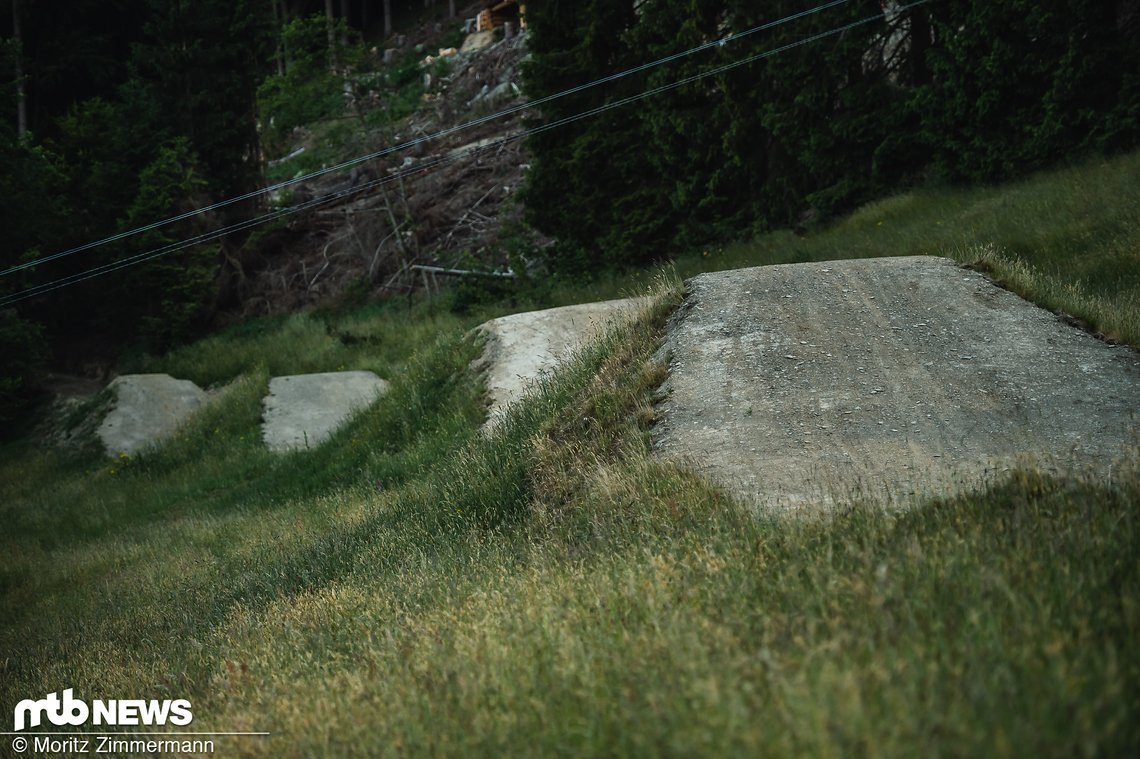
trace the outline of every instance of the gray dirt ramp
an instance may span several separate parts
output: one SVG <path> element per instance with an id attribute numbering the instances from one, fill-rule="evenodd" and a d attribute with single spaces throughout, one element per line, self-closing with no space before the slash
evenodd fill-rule
<path id="1" fill-rule="evenodd" d="M 510 315 L 489 321 L 480 327 L 488 339 L 480 365 L 487 370 L 487 386 L 491 401 L 486 429 L 492 429 L 510 404 L 522 397 L 535 381 L 589 341 L 596 338 L 618 320 L 631 318 L 650 301 L 646 298 L 630 298 L 575 305 Z"/>
<path id="2" fill-rule="evenodd" d="M 207 394 L 191 381 L 177 379 L 165 374 L 142 374 L 117 376 L 108 386 L 114 397 L 112 409 L 105 417 L 97 433 L 109 456 L 131 455 L 162 442 L 172 436 L 183 422 L 207 401 Z"/>
<path id="3" fill-rule="evenodd" d="M 263 400 L 264 409 L 262 435 L 266 444 L 271 450 L 285 451 L 315 447 L 325 441 L 355 412 L 365 408 L 388 390 L 388 383 L 370 371 L 353 371 L 297 375 L 271 378 L 269 388 L 269 395 Z"/>
<path id="4" fill-rule="evenodd" d="M 854 497 L 909 501 L 911 497 L 950 494 L 973 488 L 1020 462 L 1033 461 L 1047 469 L 1090 468 L 1096 476 L 1111 477 L 1114 461 L 1138 445 L 1136 409 L 1140 408 L 1140 362 L 1134 349 L 1106 344 L 946 258 L 912 257 L 773 266 L 701 275 L 690 281 L 690 295 L 675 318 L 665 345 L 672 358 L 654 439 L 660 455 L 689 463 L 749 499 L 768 506 L 828 505 Z"/>

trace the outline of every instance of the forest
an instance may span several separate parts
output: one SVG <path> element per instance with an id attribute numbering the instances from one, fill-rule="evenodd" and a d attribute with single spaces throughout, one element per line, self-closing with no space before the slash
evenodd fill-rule
<path id="1" fill-rule="evenodd" d="M 1138 0 L 960 0 L 815 2 L 762 0 L 538 0 L 527 4 L 529 60 L 524 69 L 525 95 L 537 99 L 696 47 L 702 50 L 662 66 L 548 102 L 529 116 L 532 126 L 557 121 L 658 88 L 662 93 L 530 137 L 531 168 L 521 198 L 529 226 L 556 242 L 540 258 L 543 269 L 582 277 L 607 268 L 645 264 L 711 241 L 741 239 L 773 228 L 811 229 L 859 203 L 902 187 L 996 182 L 1085 156 L 1125 151 L 1140 142 L 1140 7 Z M 0 191 L 1 297 L 205 234 L 206 242 L 15 304 L 0 311 L 0 419 L 13 418 L 35 393 L 38 372 L 89 352 L 112 355 L 130 345 L 160 351 L 204 332 L 217 308 L 228 254 L 254 238 L 249 231 L 209 240 L 208 232 L 259 213 L 260 195 L 196 216 L 191 211 L 265 187 L 266 143 L 276 129 L 346 107 L 341 86 L 365 45 L 377 45 L 425 13 L 446 19 L 481 6 L 414 0 L 200 0 L 74 0 L 63 15 L 54 4 L 13 0 L 0 29 Z M 183 213 L 187 218 L 57 260 L 31 263 Z M 761 29 L 768 22 L 806 11 L 797 21 Z"/>
<path id="2" fill-rule="evenodd" d="M 536 159 L 525 198 L 531 223 L 557 239 L 562 264 L 586 270 L 604 262 L 644 261 L 669 251 L 779 227 L 809 227 L 868 200 L 910 185 L 973 184 L 1005 180 L 1092 153 L 1113 153 L 1135 145 L 1140 134 L 1140 6 L 1135 0 L 1012 0 L 1001 3 L 961 0 L 912 3 L 857 0 L 736 40 L 648 74 L 543 105 L 544 118 L 558 119 L 649 88 L 660 87 L 778 49 L 780 53 L 687 84 L 669 92 L 535 137 L 530 145 Z M 529 13 L 533 34 L 526 90 L 538 96 L 750 29 L 816 4 L 741 0 L 657 0 L 617 3 L 596 0 L 584 3 L 535 3 Z"/>

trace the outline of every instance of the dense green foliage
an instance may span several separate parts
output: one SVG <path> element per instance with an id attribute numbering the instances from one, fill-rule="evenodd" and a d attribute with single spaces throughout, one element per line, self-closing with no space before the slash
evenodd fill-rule
<path id="1" fill-rule="evenodd" d="M 957 1 L 930 10 L 935 44 L 927 55 L 932 84 L 916 92 L 915 101 L 925 145 L 931 148 L 939 171 L 954 178 L 989 181 L 1015 175 L 1089 149 L 1113 149 L 1135 145 L 1140 132 L 1140 52 L 1135 43 L 1140 26 L 1140 14 L 1134 1 L 1063 0 L 990 3 Z"/>
<path id="2" fill-rule="evenodd" d="M 18 416 L 26 401 L 35 394 L 35 381 L 47 357 L 47 353 L 42 340 L 42 328 L 37 324 L 20 318 L 14 311 L 0 311 L 0 423 L 7 423 Z"/>
<path id="3" fill-rule="evenodd" d="M 9 255 L 0 257 L 0 270 L 24 263 L 38 255 L 40 245 L 50 246 L 58 238 L 57 231 L 64 223 L 66 210 L 56 188 L 62 174 L 50 155 L 36 147 L 0 138 L 0 199 L 0 229 L 4 230 L 6 250 L 12 251 Z M 34 381 L 48 356 L 42 341 L 42 326 L 21 316 L 13 309 L 0 310 L 0 423 L 10 421 L 34 392 Z M 23 270 L 0 277 L 0 295 L 7 295 L 31 282 L 31 272 Z"/>
<path id="4" fill-rule="evenodd" d="M 131 64 L 133 85 L 144 88 L 142 111 L 154 120 L 152 124 L 136 125 L 150 128 L 162 137 L 185 136 L 202 161 L 207 184 L 212 195 L 219 198 L 236 196 L 261 185 L 261 172 L 257 131 L 256 88 L 266 74 L 265 65 L 271 53 L 271 22 L 264 3 L 259 0 L 212 0 L 189 3 L 172 0 L 149 0 L 151 8 L 144 38 L 133 46 Z"/>
<path id="5" fill-rule="evenodd" d="M 22 55 L 31 131 L 21 138 L 13 128 L 0 131 L 0 163 L 4 167 L 5 229 L 12 231 L 0 253 L 0 269 L 153 222 L 260 186 L 262 178 L 256 120 L 255 88 L 265 74 L 270 48 L 270 9 L 255 1 L 190 3 L 175 0 L 123 0 L 112 3 L 78 3 L 65 24 L 43 4 L 21 3 L 23 34 Z M 23 318 L 42 323 L 52 343 L 120 345 L 138 340 L 157 348 L 192 336 L 211 306 L 220 257 L 214 249 L 198 248 L 19 305 Z M 161 247 L 203 230 L 212 222 L 242 219 L 256 209 L 248 204 L 228 208 L 221 217 L 167 226 L 4 277 L 0 292 L 15 293 L 31 285 L 49 283 Z M 11 102 L 9 75 L 2 102 Z"/>
<path id="6" fill-rule="evenodd" d="M 540 134 L 530 139 L 535 158 L 525 195 L 528 217 L 537 227 L 559 238 L 566 268 L 587 268 L 593 254 L 605 251 L 606 262 L 637 259 L 671 227 L 669 197 L 662 192 L 661 178 L 644 159 L 641 111 L 635 108 L 620 108 Z M 639 53 L 624 43 L 625 30 L 636 24 L 633 3 L 590 2 L 585 4 L 541 3 L 528 8 L 532 18 L 531 47 L 533 58 L 526 70 L 527 87 L 531 95 L 558 92 L 639 63 Z M 594 88 L 547 105 L 544 112 L 551 121 L 587 111 L 638 91 L 641 83 L 624 80 L 605 90 Z"/>
<path id="7" fill-rule="evenodd" d="M 810 223 L 908 182 L 1001 180 L 1081 154 L 1127 148 L 1140 140 L 1140 51 L 1133 43 L 1140 26 L 1136 3 L 1083 0 L 995 3 L 978 0 L 944 0 L 904 10 L 789 49 L 782 48 L 881 14 L 883 3 L 856 0 L 543 106 L 544 120 L 553 121 L 771 51 L 776 54 L 532 138 L 535 161 L 526 192 L 530 222 L 559 240 L 554 263 L 570 270 L 654 259 L 700 242 L 772 227 Z M 814 6 L 814 2 L 746 2 L 735 0 L 598 1 L 582 3 L 541 3 L 530 9 L 533 58 L 525 74 L 529 95 L 540 97 L 739 32 Z"/>
<path id="8" fill-rule="evenodd" d="M 345 107 L 369 91 L 391 87 L 399 96 L 380 110 L 383 116 L 405 115 L 419 100 L 420 67 L 403 62 L 383 75 L 361 73 L 368 56 L 361 32 L 384 25 L 379 3 L 349 0 L 329 5 L 318 0 L 74 0 L 62 15 L 53 3 L 12 2 L 0 16 L 0 196 L 6 200 L 0 215 L 7 236 L 0 250 L 0 270 L 109 237 L 264 187 L 264 159 L 279 157 L 291 128 L 329 117 L 364 116 Z M 116 273 L 19 303 L 5 334 L 22 324 L 60 350 L 55 362 L 75 371 L 91 350 L 103 362 L 124 348 L 154 350 L 195 337 L 212 314 L 230 253 L 246 242 L 240 234 L 119 270 L 119 263 L 225 224 L 240 223 L 263 210 L 260 200 L 225 205 L 214 215 L 162 226 L 2 277 L 0 294 L 11 294 L 104 267 Z M 324 159 L 311 150 L 305 161 L 344 160 L 344 151 L 362 148 L 338 130 Z M 430 12 L 416 0 L 390 2 L 393 18 L 409 24 Z M 26 109 L 16 108 L 23 92 Z"/>
<path id="9" fill-rule="evenodd" d="M 281 30 L 280 43 L 288 53 L 288 63 L 283 66 L 283 71 L 268 77 L 258 89 L 258 97 L 266 130 L 273 139 L 280 141 L 295 127 L 310 125 L 334 115 L 341 115 L 344 110 L 344 78 L 328 68 L 329 55 L 325 18 L 318 16 L 294 19 Z M 360 45 L 337 44 L 335 52 L 338 63 L 347 66 L 346 56 L 356 61 L 361 55 Z M 334 38 L 339 41 L 347 37 L 347 29 L 341 26 Z"/>
<path id="10" fill-rule="evenodd" d="M 52 154 L 45 149 L 11 139 L 0 139 L 0 196 L 5 200 L 0 205 L 0 226 L 4 231 L 4 250 L 9 252 L 0 263 L 3 268 L 34 260 L 41 253 L 50 252 L 50 246 L 58 242 L 60 227 L 67 223 L 67 206 L 59 188 L 65 175 Z"/>
<path id="11" fill-rule="evenodd" d="M 121 294 L 124 316 L 136 321 L 139 333 L 154 348 L 164 348 L 179 342 L 201 325 L 203 315 L 212 304 L 218 245 L 214 243 L 197 245 L 175 251 L 156 259 L 145 266 L 132 267 L 107 284 L 105 292 Z M 140 172 L 138 195 L 128 210 L 123 226 L 134 228 L 147 224 L 157 218 L 168 218 L 204 205 L 205 181 L 201 178 L 198 158 L 185 138 L 180 138 L 161 148 L 153 161 Z M 212 217 L 199 215 L 186 221 L 152 230 L 130 238 L 125 250 L 137 255 L 164 248 L 209 231 Z"/>
<path id="12" fill-rule="evenodd" d="M 145 225 L 263 186 L 256 89 L 272 69 L 274 4 L 256 1 L 119 0 L 98 2 L 70 2 L 64 18 L 48 3 L 12 4 L 21 24 L 18 38 L 9 12 L 0 21 L 0 102 L 7 117 L 0 132 L 0 225 L 5 231 L 0 270 Z M 0 294 L 11 294 L 103 266 L 116 273 L 17 304 L 18 311 L 4 315 L 3 348 L 6 354 L 33 343 L 37 348 L 6 359 L 0 384 L 0 403 L 9 415 L 34 386 L 35 369 L 51 354 L 48 345 L 63 349 L 54 364 L 74 370 L 95 355 L 104 361 L 124 346 L 139 345 L 153 351 L 196 336 L 211 314 L 217 295 L 221 245 L 240 245 L 240 238 L 196 246 L 118 271 L 119 262 L 249 216 L 259 210 L 255 203 L 234 204 L 213 215 L 168 225 L 2 277 Z M 28 134 L 16 134 L 17 84 L 26 91 Z M 294 14 L 306 10 L 293 2 Z"/>

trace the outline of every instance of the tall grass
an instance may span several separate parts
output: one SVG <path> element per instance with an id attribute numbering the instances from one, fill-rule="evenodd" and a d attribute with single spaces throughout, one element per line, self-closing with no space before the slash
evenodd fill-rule
<path id="1" fill-rule="evenodd" d="M 408 359 L 418 347 L 432 343 L 438 335 L 462 330 L 477 323 L 472 316 L 461 317 L 448 311 L 441 302 L 419 301 L 410 305 L 395 301 L 343 313 L 326 315 L 302 313 L 281 317 L 261 318 L 233 326 L 219 333 L 161 356 L 141 356 L 125 369 L 129 372 L 164 372 L 180 378 L 189 379 L 204 387 L 220 386 L 258 366 L 273 376 L 330 371 L 371 370 L 383 377 L 397 376 L 406 368 Z"/>
<path id="2" fill-rule="evenodd" d="M 828 227 L 799 235 L 789 231 L 774 232 L 749 241 L 705 249 L 678 261 L 678 271 L 687 277 L 698 272 L 755 265 L 902 255 L 934 255 L 950 257 L 967 264 L 986 263 L 995 277 L 1028 299 L 1078 317 L 1113 339 L 1140 347 L 1140 152 L 1042 174 L 1011 185 L 989 188 L 917 190 L 872 203 Z"/>
<path id="3" fill-rule="evenodd" d="M 195 730 L 270 731 L 272 736 L 218 738 L 218 752 L 232 755 L 785 754 L 1136 755 L 1140 746 L 1140 581 L 1140 462 L 1127 460 L 1110 483 L 1051 478 L 1023 469 L 984 493 L 892 511 L 868 505 L 828 511 L 817 520 L 758 518 L 726 492 L 650 452 L 655 394 L 665 369 L 658 351 L 669 312 L 681 298 L 681 282 L 668 276 L 642 319 L 584 351 L 486 436 L 480 432 L 482 384 L 469 368 L 480 347 L 464 320 L 433 308 L 266 322 L 154 360 L 153 368 L 184 368 L 203 383 L 231 386 L 171 444 L 136 458 L 111 462 L 23 448 L 0 463 L 0 709 L 70 687 L 82 698 L 190 698 Z M 389 394 L 318 449 L 281 456 L 269 453 L 258 440 L 259 401 L 271 373 L 369 366 L 376 350 L 400 369 Z M 887 204 L 799 242 L 822 256 L 878 225 Z M 771 237 L 725 252 L 759 262 L 780 248 Z M 1087 279 L 1110 319 L 1119 292 Z M 919 226 L 900 209 L 882 225 Z M 871 243 L 854 251 L 876 255 L 880 232 L 869 232 Z M 962 219 L 983 194 L 959 208 Z"/>

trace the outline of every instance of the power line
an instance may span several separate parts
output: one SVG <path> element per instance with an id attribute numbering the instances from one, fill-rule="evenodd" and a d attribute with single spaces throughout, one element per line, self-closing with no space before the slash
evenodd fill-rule
<path id="1" fill-rule="evenodd" d="M 930 3 L 935 0 L 917 0 L 912 3 L 885 11 L 724 65 L 624 98 L 514 134 L 480 148 L 440 157 L 386 177 L 380 178 L 352 188 L 332 193 L 217 230 L 97 267 L 0 298 L 0 307 L 6 307 L 16 302 L 125 268 L 180 250 L 217 239 L 230 233 L 254 227 L 273 220 L 353 195 L 458 160 L 498 149 L 510 143 L 596 115 L 713 76 L 846 32 L 863 25 Z"/>
<path id="2" fill-rule="evenodd" d="M 206 243 L 230 233 L 254 227 L 267 222 L 356 194 L 380 185 L 430 170 L 438 166 L 500 148 L 512 142 L 629 104 L 787 51 L 928 3 L 934 0 L 918 0 L 913 3 L 870 16 L 843 26 L 802 39 L 680 80 L 515 134 L 486 146 L 459 154 L 448 155 L 416 166 L 410 169 L 345 190 L 327 194 L 298 205 L 276 211 L 217 230 L 104 265 L 0 298 L 0 308 L 21 300 L 74 284 L 196 245 Z"/>
<path id="3" fill-rule="evenodd" d="M 338 171 L 437 139 L 565 97 L 716 47 L 721 46 L 795 20 L 815 14 L 847 2 L 849 0 L 832 0 L 820 5 L 689 49 L 591 82 L 505 109 L 497 113 L 481 117 L 362 156 L 344 162 L 206 206 L 33 260 L 16 265 L 0 272 L 3 276 L 97 247 L 279 190 L 297 183 Z"/>
<path id="4" fill-rule="evenodd" d="M 0 298 L 0 308 L 25 299 L 40 295 L 191 247 L 213 241 L 229 234 L 247 229 L 372 189 L 379 186 L 434 169 L 439 166 L 496 149 L 526 136 L 531 132 L 527 131 L 457 155 L 448 155 L 418 164 L 408 169 L 351 188 L 330 193 L 293 206 L 276 210 L 220 229 L 211 231 L 67 276 L 42 284 L 30 287 L 21 292 Z"/>

